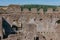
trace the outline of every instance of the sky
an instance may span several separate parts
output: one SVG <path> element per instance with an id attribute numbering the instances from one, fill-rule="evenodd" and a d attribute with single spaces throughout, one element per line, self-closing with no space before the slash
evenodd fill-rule
<path id="1" fill-rule="evenodd" d="M 15 4 L 22 5 L 28 4 L 32 4 L 45 5 L 55 5 L 60 6 L 60 0 L 0 0 L 0 6 L 7 6 L 11 4 Z"/>

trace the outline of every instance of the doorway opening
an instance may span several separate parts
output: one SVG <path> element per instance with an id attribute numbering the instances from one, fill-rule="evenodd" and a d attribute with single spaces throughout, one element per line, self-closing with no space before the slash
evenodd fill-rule
<path id="1" fill-rule="evenodd" d="M 1 40 L 1 36 L 0 35 L 0 40 Z"/>
<path id="2" fill-rule="evenodd" d="M 39 40 L 39 37 L 34 37 L 34 40 Z"/>

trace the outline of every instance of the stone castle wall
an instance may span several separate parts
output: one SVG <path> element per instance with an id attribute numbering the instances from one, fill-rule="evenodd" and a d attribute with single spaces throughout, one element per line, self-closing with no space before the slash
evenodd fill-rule
<path id="1" fill-rule="evenodd" d="M 52 8 L 48 8 L 47 11 L 45 13 L 42 8 L 41 9 L 37 11 L 37 8 L 32 8 L 30 12 L 26 7 L 25 9 L 24 8 L 22 12 L 20 6 L 17 5 L 17 6 L 14 5 L 14 6 L 10 6 L 6 9 L 6 11 L 5 11 L 6 13 L 4 13 L 4 11 L 1 11 L 2 12 L 2 14 L 0 14 L 1 18 L 4 18 L 2 20 L 4 19 L 10 25 L 10 28 L 13 28 L 14 26 L 13 25 L 15 25 L 18 30 L 16 30 L 14 29 L 14 31 L 16 31 L 16 34 L 9 34 L 8 37 L 6 39 L 2 39 L 2 40 L 60 40 L 60 28 L 59 27 L 60 27 L 60 10 L 57 9 L 58 11 L 53 11 L 53 9 Z M 0 30 L 0 31 L 3 31 L 0 36 L 2 37 L 1 35 L 3 35 L 3 33 L 5 33 L 3 30 Z M 2 23 L 4 22 L 2 21 Z M 5 24 L 7 26 L 6 23 Z M 2 28 L 2 29 L 4 29 Z M 1 25 L 2 26 L 2 25 Z M 9 27 L 9 26 L 8 26 Z M 7 28 L 8 29 L 8 28 Z"/>

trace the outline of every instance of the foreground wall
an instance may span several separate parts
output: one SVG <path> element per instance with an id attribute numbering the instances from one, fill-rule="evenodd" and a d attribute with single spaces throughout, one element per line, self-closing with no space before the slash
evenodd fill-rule
<path id="1" fill-rule="evenodd" d="M 60 12 L 58 11 L 53 11 L 53 9 L 49 8 L 48 8 L 46 12 L 43 12 L 43 9 L 40 9 L 38 12 L 36 8 L 32 8 L 30 12 L 28 9 L 25 8 L 22 12 L 20 6 L 10 6 L 12 7 L 8 7 L 6 10 L 7 13 L 5 14 L 1 14 L 1 18 L 4 18 L 1 20 L 5 19 L 6 21 L 10 26 L 16 33 L 17 34 L 9 34 L 7 38 L 1 40 L 60 40 Z M 15 29 L 13 28 L 17 28 L 17 30 Z M 2 33 L 6 33 L 4 31 Z M 4 34 L 0 34 L 2 35 Z M 14 25 L 14 26 L 13 27 L 13 25 Z M 8 25 L 8 27 L 9 27 L 9 26 Z M 2 27 L 2 29 L 3 29 L 3 28 Z M 1 29 L 1 31 L 2 31 L 2 30 Z M 1 37 L 2 37 L 3 36 L 1 36 Z"/>

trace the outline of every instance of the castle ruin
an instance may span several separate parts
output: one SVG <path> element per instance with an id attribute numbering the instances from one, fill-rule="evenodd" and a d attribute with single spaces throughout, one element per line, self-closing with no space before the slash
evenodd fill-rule
<path id="1" fill-rule="evenodd" d="M 55 10 L 54 12 L 52 8 L 48 8 L 46 12 L 42 11 L 45 10 L 41 8 L 40 10 L 37 10 L 37 8 L 31 8 L 31 11 L 28 10 L 30 9 L 24 8 L 22 12 L 21 10 L 21 7 L 18 5 L 11 5 L 5 8 L 0 8 L 0 40 L 60 40 L 60 27 L 59 29 L 60 25 L 60 12 L 59 8 L 56 8 L 56 12 Z"/>

